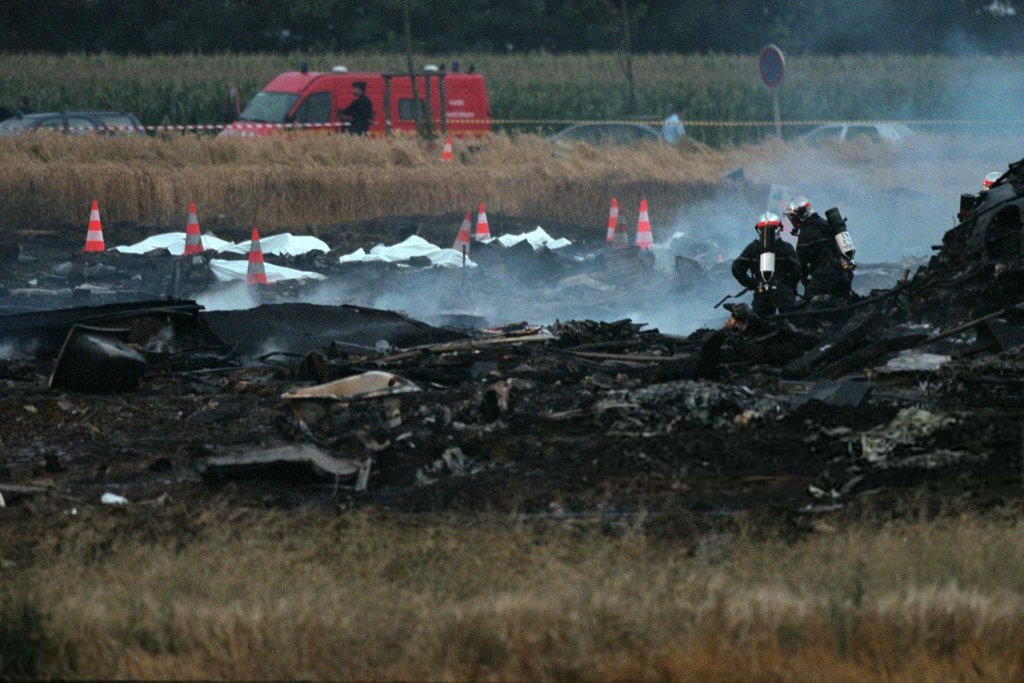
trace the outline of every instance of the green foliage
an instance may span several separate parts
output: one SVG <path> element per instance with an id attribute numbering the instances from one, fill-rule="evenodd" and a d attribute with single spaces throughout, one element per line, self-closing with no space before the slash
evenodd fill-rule
<path id="1" fill-rule="evenodd" d="M 8 0 L 0 17 L 0 50 L 64 52 L 108 50 L 122 54 L 239 51 L 393 50 L 402 46 L 402 5 L 408 3 L 415 48 L 423 52 L 470 51 L 516 52 L 542 50 L 562 53 L 616 49 L 623 36 L 622 9 L 626 8 L 631 18 L 634 50 L 646 53 L 669 52 L 692 53 L 756 50 L 770 40 L 793 53 L 820 54 L 897 52 L 906 54 L 978 52 L 996 54 L 1007 51 L 1020 52 L 1024 39 L 1024 15 L 1017 0 L 733 0 L 724 3 L 695 0 L 476 0 L 299 0 L 186 0 L 147 3 L 136 0 Z"/>
<path id="2" fill-rule="evenodd" d="M 399 54 L 356 54 L 326 53 L 314 55 L 291 54 L 143 56 L 85 55 L 0 55 L 0 103 L 10 106 L 23 94 L 29 97 L 35 109 L 108 108 L 132 111 L 146 124 L 219 122 L 228 83 L 238 84 L 244 103 L 275 75 L 307 60 L 314 70 L 343 64 L 354 70 L 400 70 L 405 59 Z M 790 57 L 781 99 L 784 120 L 864 118 L 958 118 L 964 93 L 977 103 L 1006 90 L 1003 78 L 1022 71 L 1024 58 L 975 59 L 927 56 Z M 464 55 L 433 55 L 417 57 L 417 63 L 449 63 L 457 57 L 466 68 L 473 63 L 487 78 L 493 114 L 498 119 L 615 119 L 625 112 L 627 95 L 621 62 L 616 54 L 548 55 L 498 55 L 484 53 Z M 771 99 L 758 78 L 754 55 L 641 55 L 634 59 L 639 113 L 660 120 L 677 104 L 686 119 L 726 121 L 771 119 Z M 768 129 L 692 127 L 689 132 L 698 139 L 714 144 L 754 141 Z M 550 123 L 541 132 L 561 127 Z"/>

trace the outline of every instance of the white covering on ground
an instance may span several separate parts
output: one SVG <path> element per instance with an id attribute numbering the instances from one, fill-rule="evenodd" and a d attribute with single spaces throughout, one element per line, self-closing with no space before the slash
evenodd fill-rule
<path id="1" fill-rule="evenodd" d="M 419 236 L 414 235 L 393 246 L 387 246 L 379 244 L 372 248 L 368 254 L 361 248 L 351 253 L 340 257 L 338 261 L 342 263 L 365 262 L 403 263 L 414 257 L 427 257 L 433 266 L 448 268 L 462 267 L 462 253 L 452 248 L 442 248 L 428 242 Z M 467 258 L 465 267 L 474 268 L 478 266 L 472 260 Z"/>
<path id="2" fill-rule="evenodd" d="M 502 246 L 509 247 L 513 246 L 525 240 L 536 250 L 546 247 L 552 250 L 563 248 L 572 244 L 570 240 L 564 238 L 554 239 L 539 225 L 536 229 L 528 233 L 513 234 L 500 236 L 496 239 Z"/>
<path id="3" fill-rule="evenodd" d="M 314 251 L 326 253 L 330 251 L 329 245 L 314 236 L 304 235 L 294 235 L 290 233 L 283 233 L 260 238 L 260 244 L 263 255 L 292 256 L 298 256 Z M 248 254 L 251 247 L 251 241 L 247 240 L 225 250 L 232 253 Z"/>
<path id="4" fill-rule="evenodd" d="M 298 256 L 314 251 L 327 253 L 331 250 L 326 243 L 315 237 L 283 233 L 266 237 L 261 239 L 261 249 L 264 254 L 283 256 Z M 167 249 L 173 255 L 183 255 L 185 240 L 185 232 L 175 232 L 155 235 L 135 244 L 113 247 L 111 251 L 132 254 L 145 254 L 158 249 Z M 251 247 L 251 241 L 246 241 L 238 244 L 203 233 L 201 238 L 204 249 L 225 253 L 248 254 Z"/>
<path id="5" fill-rule="evenodd" d="M 124 245 L 113 247 L 111 251 L 130 254 L 145 254 L 158 249 L 166 249 L 173 255 L 180 255 L 184 254 L 185 238 L 185 232 L 175 232 L 155 235 L 149 237 L 133 245 Z M 202 234 L 201 239 L 204 250 L 209 250 L 223 252 L 229 252 L 234 250 L 236 245 L 232 242 L 218 238 L 211 234 Z"/>
<path id="6" fill-rule="evenodd" d="M 248 272 L 248 260 L 229 260 L 215 259 L 210 261 L 210 267 L 217 280 L 222 282 L 246 280 Z M 325 280 L 326 276 L 319 273 L 288 268 L 268 263 L 264 264 L 267 277 L 269 283 L 292 280 Z"/>
<path id="7" fill-rule="evenodd" d="M 432 244 L 419 236 L 414 235 L 393 246 L 377 245 L 368 252 L 361 248 L 338 258 L 340 263 L 368 263 L 372 262 L 403 263 L 414 257 L 427 257 L 434 266 L 457 268 L 462 266 L 462 253 L 454 248 L 442 248 Z M 511 247 L 524 241 L 530 244 L 535 251 L 546 247 L 553 250 L 563 248 L 572 244 L 570 240 L 564 238 L 554 239 L 540 226 L 528 233 L 506 235 L 486 241 L 496 241 L 504 247 Z M 466 266 L 473 268 L 478 266 L 470 259 L 466 259 Z"/>

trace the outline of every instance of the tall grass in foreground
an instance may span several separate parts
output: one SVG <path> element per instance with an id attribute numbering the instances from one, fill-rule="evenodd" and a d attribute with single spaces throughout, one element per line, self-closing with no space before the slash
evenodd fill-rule
<path id="1" fill-rule="evenodd" d="M 1019 521 L 966 518 L 851 527 L 790 542 L 743 533 L 660 541 L 636 532 L 617 538 L 577 528 L 537 530 L 504 519 L 448 520 L 394 520 L 310 513 L 279 517 L 265 513 L 205 514 L 187 523 L 175 513 L 130 512 L 127 518 L 96 510 L 39 538 L 26 564 L 4 569 L 3 615 L 30 614 L 25 646 L 33 656 L 0 673 L 68 677 L 193 678 L 641 679 L 734 680 L 1019 680 L 1024 673 L 1024 527 Z"/>
<path id="2" fill-rule="evenodd" d="M 382 54 L 116 56 L 112 55 L 32 55 L 0 54 L 0 103 L 13 104 L 19 96 L 28 95 L 37 109 L 106 108 L 132 110 L 147 124 L 219 122 L 227 84 L 237 84 L 244 103 L 278 72 L 297 69 L 300 61 L 309 60 L 311 68 L 325 70 L 340 63 L 354 70 L 404 70 L 402 55 Z M 1020 118 L 1019 102 L 1024 100 L 1024 57 L 857 56 L 834 57 L 806 56 L 789 58 L 781 99 L 784 119 L 996 117 Z M 487 78 L 494 117 L 515 119 L 617 118 L 626 115 L 626 90 L 616 54 L 546 55 L 463 54 L 418 56 L 417 62 L 475 64 Z M 634 61 L 637 84 L 637 110 L 629 115 L 663 117 L 677 105 L 689 119 L 732 120 L 771 119 L 771 100 L 759 80 L 754 55 L 638 55 Z M 701 141 L 713 143 L 756 141 L 770 129 L 694 128 L 689 132 Z"/>

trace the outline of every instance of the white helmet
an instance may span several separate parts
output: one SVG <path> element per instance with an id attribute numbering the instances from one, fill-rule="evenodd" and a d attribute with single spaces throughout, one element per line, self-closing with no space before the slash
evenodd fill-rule
<path id="1" fill-rule="evenodd" d="M 778 215 L 771 212 L 764 212 L 759 218 L 754 228 L 759 232 L 763 231 L 766 228 L 780 229 L 782 226 L 781 220 Z"/>
<path id="2" fill-rule="evenodd" d="M 986 175 L 982 183 L 983 190 L 989 190 L 1002 175 L 1002 172 L 995 171 L 997 172 L 992 172 Z"/>
<path id="3" fill-rule="evenodd" d="M 799 196 L 792 199 L 784 209 L 784 213 L 792 222 L 795 218 L 798 221 L 802 221 L 808 217 L 812 212 L 810 201 L 805 197 Z"/>

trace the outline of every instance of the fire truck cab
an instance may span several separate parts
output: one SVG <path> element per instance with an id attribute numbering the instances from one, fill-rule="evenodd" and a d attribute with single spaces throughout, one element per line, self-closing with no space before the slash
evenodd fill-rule
<path id="1" fill-rule="evenodd" d="M 368 133 L 374 137 L 397 133 L 417 133 L 417 113 L 421 130 L 436 133 L 479 137 L 491 131 L 489 104 L 485 82 L 482 75 L 428 70 L 414 75 L 373 72 L 349 72 L 343 67 L 336 67 L 330 72 L 299 71 L 285 72 L 275 77 L 253 98 L 237 120 L 225 128 L 220 136 L 267 136 L 286 130 L 304 130 L 328 132 L 345 132 L 345 122 L 341 112 L 354 101 L 353 85 L 358 82 L 366 83 L 366 95 L 373 105 L 373 119 Z M 419 105 L 418 113 L 413 99 L 413 78 L 415 78 Z"/>

